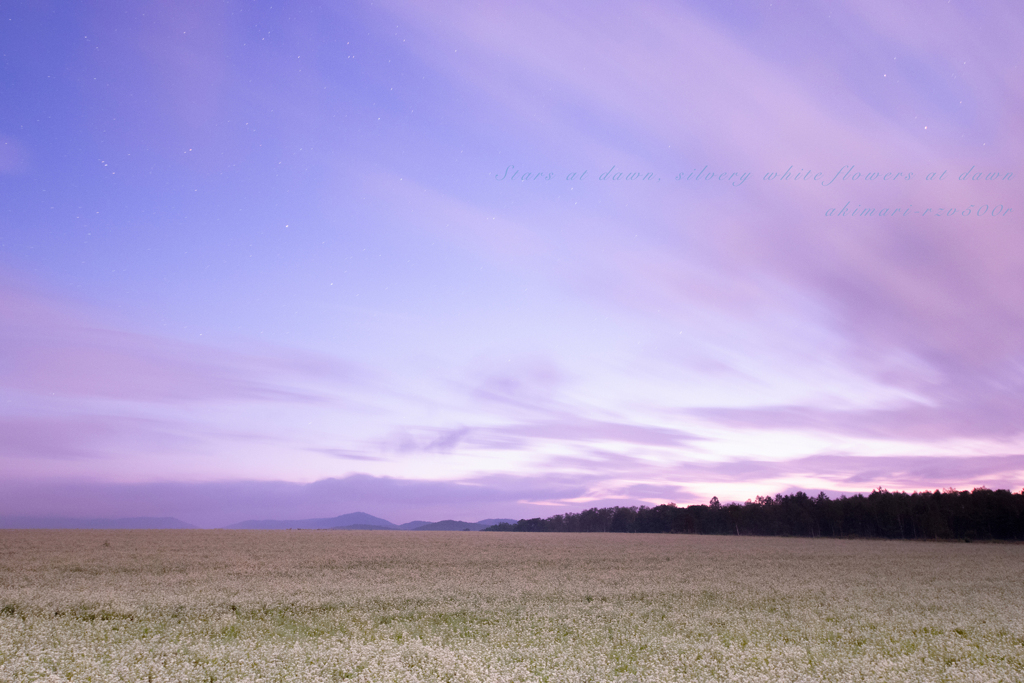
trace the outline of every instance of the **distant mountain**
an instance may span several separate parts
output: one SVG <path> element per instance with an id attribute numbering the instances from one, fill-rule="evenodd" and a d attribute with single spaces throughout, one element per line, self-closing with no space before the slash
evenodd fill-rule
<path id="1" fill-rule="evenodd" d="M 106 519 L 95 519 L 44 517 L 9 517 L 0 519 L 0 528 L 13 529 L 101 529 L 105 530 L 124 529 L 195 529 L 200 528 L 175 518 L 167 517 L 145 517 Z"/>
<path id="2" fill-rule="evenodd" d="M 365 529 L 369 530 L 378 529 L 422 530 L 426 531 L 433 530 L 481 530 L 495 524 L 504 522 L 513 524 L 519 520 L 512 519 L 487 519 L 475 523 L 453 520 L 446 520 L 439 522 L 413 521 L 401 525 L 388 527 L 366 524 L 357 524 L 334 527 L 332 529 Z"/>
<path id="3" fill-rule="evenodd" d="M 414 530 L 419 528 L 425 525 L 431 524 L 431 522 L 419 520 L 420 521 L 413 521 L 405 523 L 399 526 L 400 529 L 407 530 Z"/>
<path id="4" fill-rule="evenodd" d="M 286 529 L 331 529 L 341 527 L 349 527 L 355 525 L 368 525 L 385 529 L 395 529 L 400 528 L 388 521 L 362 512 L 355 512 L 336 517 L 294 520 L 247 520 L 224 528 L 229 529 L 254 529 L 263 530 Z"/>
<path id="5" fill-rule="evenodd" d="M 385 527 L 377 525 L 367 524 L 354 524 L 345 526 L 331 527 L 331 530 L 397 530 L 398 528 L 394 526 L 389 527 Z"/>
<path id="6" fill-rule="evenodd" d="M 292 520 L 248 520 L 223 528 L 258 530 L 293 529 L 380 530 L 480 530 L 502 522 L 513 524 L 519 520 L 512 519 L 486 519 L 475 523 L 453 520 L 434 522 L 419 520 L 396 525 L 387 520 L 361 512 L 355 512 L 336 517 Z M 0 517 L 0 529 L 195 529 L 199 527 L 171 517 L 143 517 L 108 519 L 57 517 Z"/>
<path id="7" fill-rule="evenodd" d="M 426 524 L 415 529 L 419 531 L 430 531 L 434 530 L 447 531 L 460 531 L 464 530 L 475 531 L 481 530 L 491 525 L 484 525 L 477 523 L 473 523 L 454 520 L 444 520 L 439 522 Z"/>

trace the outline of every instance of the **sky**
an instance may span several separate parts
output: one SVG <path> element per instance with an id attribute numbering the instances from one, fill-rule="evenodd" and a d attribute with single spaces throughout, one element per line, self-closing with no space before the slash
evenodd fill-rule
<path id="1" fill-rule="evenodd" d="M 393 521 L 541 517 L 598 506 L 735 501 L 799 490 L 839 495 L 894 490 L 1024 487 L 1024 58 L 1024 13 L 1016 2 L 900 3 L 878 0 L 609 3 L 341 2 L 10 2 L 0 9 L 0 516 L 174 517 L 202 526 L 366 512 Z"/>

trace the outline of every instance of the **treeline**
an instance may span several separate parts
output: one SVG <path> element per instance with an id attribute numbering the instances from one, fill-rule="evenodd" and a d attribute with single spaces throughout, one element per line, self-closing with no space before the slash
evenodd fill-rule
<path id="1" fill-rule="evenodd" d="M 971 491 L 891 492 L 881 488 L 869 494 L 831 499 L 822 492 L 814 498 L 803 492 L 757 498 L 742 504 L 721 504 L 716 496 L 707 504 L 678 507 L 674 504 L 654 506 L 594 508 L 577 513 L 569 513 L 490 526 L 486 531 L 665 533 L 777 536 L 836 537 L 865 537 L 902 539 L 1024 540 L 1024 492 L 978 488 Z"/>

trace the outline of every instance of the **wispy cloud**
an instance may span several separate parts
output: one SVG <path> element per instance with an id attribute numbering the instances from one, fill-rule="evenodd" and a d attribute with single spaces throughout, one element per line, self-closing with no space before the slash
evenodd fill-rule
<path id="1" fill-rule="evenodd" d="M 570 418 L 566 419 L 499 427 L 489 430 L 497 434 L 536 439 L 545 439 L 580 442 L 584 444 L 607 441 L 658 446 L 680 446 L 702 437 L 679 430 L 632 423 L 632 424 Z"/>
<path id="2" fill-rule="evenodd" d="M 386 462 L 388 459 L 384 457 L 375 456 L 342 449 L 322 448 L 310 448 L 306 450 L 316 453 L 324 454 L 336 459 L 369 462 Z"/>
<path id="3" fill-rule="evenodd" d="M 146 476 L 175 462 L 190 462 L 201 455 L 216 452 L 229 444 L 251 451 L 254 446 L 288 451 L 296 441 L 269 425 L 243 417 L 276 405 L 278 426 L 303 411 L 364 410 L 345 397 L 366 386 L 367 376 L 352 365 L 328 357 L 282 349 L 241 350 L 195 343 L 120 329 L 105 316 L 19 286 L 9 278 L 0 280 L 0 393 L 9 398 L 0 414 L 0 456 L 6 460 L 9 475 L 25 478 L 52 472 L 54 461 L 93 461 L 93 475 L 110 476 L 131 471 L 131 477 Z M 78 464 L 67 472 L 88 472 Z"/>
<path id="4" fill-rule="evenodd" d="M 1024 433 L 1024 411 L 1020 407 L 1021 396 L 1010 393 L 988 397 L 980 396 L 972 401 L 963 400 L 932 406 L 925 405 L 873 410 L 831 410 L 808 406 L 781 406 L 757 408 L 693 408 L 689 413 L 733 428 L 780 430 L 799 430 L 848 435 L 862 438 L 933 442 L 962 438 L 1008 439 Z"/>
<path id="5" fill-rule="evenodd" d="M 66 304 L 14 286 L 8 281 L 0 281 L 0 353 L 7 361 L 0 369 L 0 386 L 8 390 L 53 396 L 153 402 L 195 401 L 225 399 L 310 401 L 321 400 L 321 396 L 300 390 L 280 380 L 283 376 L 330 377 L 352 380 L 357 374 L 340 362 L 288 352 L 276 357 L 233 351 L 118 329 L 98 315 L 91 318 L 80 309 L 73 309 Z"/>

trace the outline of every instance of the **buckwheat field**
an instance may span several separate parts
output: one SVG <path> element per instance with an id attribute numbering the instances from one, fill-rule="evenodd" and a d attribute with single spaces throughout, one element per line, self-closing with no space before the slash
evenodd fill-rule
<path id="1" fill-rule="evenodd" d="M 329 531 L 0 531 L 0 681 L 551 681 L 1024 681 L 1024 545 L 654 535 Z"/>

